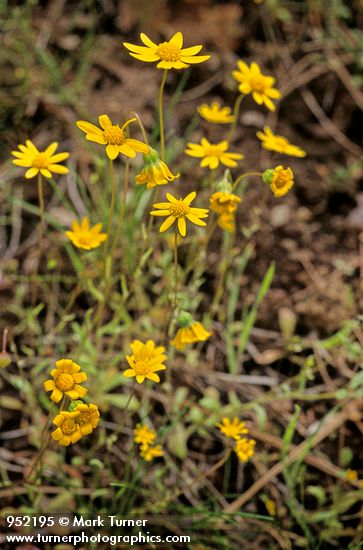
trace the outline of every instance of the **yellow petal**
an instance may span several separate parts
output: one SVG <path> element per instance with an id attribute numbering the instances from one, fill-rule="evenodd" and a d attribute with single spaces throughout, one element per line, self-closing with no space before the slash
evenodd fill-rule
<path id="1" fill-rule="evenodd" d="M 160 227 L 159 230 L 159 232 L 163 232 L 167 230 L 174 222 L 176 218 L 173 216 L 169 216 L 163 223 Z"/>
<path id="2" fill-rule="evenodd" d="M 99 121 L 100 126 L 105 130 L 111 126 L 112 126 L 112 123 L 108 115 L 104 114 L 102 115 L 100 115 L 98 119 Z"/>
<path id="3" fill-rule="evenodd" d="M 176 32 L 169 41 L 169 44 L 172 44 L 178 48 L 181 49 L 183 45 L 183 36 L 181 32 L 179 31 L 180 32 Z"/>
<path id="4" fill-rule="evenodd" d="M 39 173 L 39 169 L 34 167 L 30 168 L 26 171 L 25 176 L 26 179 L 29 179 L 35 176 Z"/>

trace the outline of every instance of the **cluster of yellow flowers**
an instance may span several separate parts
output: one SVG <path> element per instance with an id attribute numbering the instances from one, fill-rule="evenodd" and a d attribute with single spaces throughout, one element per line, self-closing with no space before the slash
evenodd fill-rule
<path id="1" fill-rule="evenodd" d="M 239 87 L 239 93 L 233 109 L 214 100 L 210 105 L 203 103 L 197 110 L 201 118 L 211 124 L 231 125 L 228 138 L 216 143 L 203 136 L 198 143 L 189 142 L 185 150 L 186 155 L 200 160 L 200 167 L 209 169 L 212 183 L 209 199 L 209 208 L 191 206 L 198 194 L 192 190 L 182 198 L 178 193 L 165 192 L 165 199 L 154 203 L 149 215 L 155 217 L 165 217 L 159 228 L 160 233 L 173 227 L 174 237 L 175 286 L 172 316 L 176 317 L 179 327 L 170 344 L 181 352 L 188 345 L 207 340 L 212 334 L 187 311 L 179 311 L 177 301 L 178 236 L 186 237 L 188 223 L 205 228 L 210 209 L 217 217 L 219 228 L 234 233 L 236 212 L 242 201 L 236 191 L 239 181 L 250 175 L 258 175 L 276 197 L 283 197 L 295 183 L 292 170 L 281 165 L 266 170 L 262 173 L 245 173 L 233 180 L 230 170 L 236 168 L 245 157 L 241 152 L 230 150 L 230 144 L 238 121 L 241 99 L 250 94 L 255 102 L 272 111 L 276 109 L 275 102 L 282 94 L 274 87 L 276 78 L 263 74 L 256 62 L 249 66 L 240 59 L 232 74 Z M 208 60 L 210 55 L 199 55 L 202 45 L 183 48 L 183 34 L 177 31 L 170 40 L 155 44 L 145 33 L 140 35 L 142 45 L 123 43 L 131 56 L 143 62 L 154 63 L 163 73 L 159 95 L 160 157 L 158 150 L 149 146 L 145 130 L 137 114 L 120 125 L 112 122 L 106 113 L 98 117 L 99 126 L 84 120 L 77 121 L 76 125 L 84 133 L 87 140 L 102 146 L 110 163 L 111 199 L 107 233 L 102 231 L 102 223 L 92 225 L 87 215 L 80 221 L 74 220 L 65 235 L 77 248 L 87 250 L 95 249 L 105 242 L 105 258 L 109 252 L 115 201 L 115 187 L 112 164 L 120 155 L 128 161 L 142 153 L 143 167 L 135 177 L 135 183 L 151 190 L 171 183 L 181 175 L 172 171 L 165 162 L 165 141 L 162 104 L 163 92 L 169 69 L 180 70 Z M 63 446 L 74 443 L 97 427 L 100 416 L 96 405 L 81 402 L 87 391 L 81 384 L 88 378 L 79 365 L 70 359 L 60 359 L 51 373 L 52 379 L 44 382 L 44 390 L 52 392 L 50 399 L 56 403 L 62 402 L 61 408 L 53 422 L 58 428 L 50 435 Z M 67 152 L 55 154 L 59 143 L 53 142 L 42 152 L 30 140 L 26 140 L 25 145 L 19 145 L 17 151 L 12 151 L 15 165 L 26 168 L 25 178 L 38 177 L 39 204 L 44 228 L 44 207 L 42 178 L 51 178 L 53 174 L 68 174 L 68 168 L 60 164 L 70 156 Z M 130 345 L 133 354 L 126 356 L 128 367 L 123 374 L 141 384 L 146 380 L 160 383 L 159 371 L 165 370 L 166 350 L 150 339 L 145 342 L 134 340 Z M 223 418 L 222 424 L 216 424 L 226 436 L 235 440 L 235 451 L 242 462 L 246 462 L 254 453 L 255 441 L 241 436 L 249 432 L 242 421 Z M 265 149 L 287 155 L 305 157 L 305 152 L 282 136 L 275 135 L 267 125 L 257 136 Z M 160 445 L 153 446 L 157 434 L 145 425 L 139 424 L 134 431 L 136 443 L 140 444 L 140 455 L 148 462 L 164 453 Z M 139 123 L 145 141 L 129 138 L 129 126 L 135 122 Z M 226 168 L 224 176 L 215 182 L 214 174 L 222 166 Z M 66 399 L 70 401 L 68 411 L 63 410 Z"/>
<path id="2" fill-rule="evenodd" d="M 161 445 L 154 445 L 155 440 L 157 436 L 156 432 L 145 425 L 138 424 L 134 430 L 134 442 L 140 445 L 140 456 L 147 462 L 151 462 L 154 458 L 163 456 L 164 452 L 162 449 Z"/>
<path id="3" fill-rule="evenodd" d="M 240 461 L 244 463 L 254 456 L 254 450 L 256 442 L 255 440 L 244 437 L 250 432 L 246 427 L 244 422 L 235 417 L 232 420 L 227 417 L 223 417 L 221 423 L 215 424 L 225 436 L 234 440 L 235 444 L 234 450 Z"/>
<path id="4" fill-rule="evenodd" d="M 51 437 L 63 446 L 67 446 L 78 441 L 83 437 L 90 434 L 98 425 L 100 415 L 98 408 L 95 404 L 86 404 L 79 400 L 86 395 L 87 391 L 81 384 L 88 379 L 86 373 L 81 371 L 81 367 L 71 359 L 61 359 L 56 362 L 56 368 L 51 371 L 52 380 L 48 380 L 43 383 L 44 389 L 52 392 L 50 397 L 53 402 L 57 403 L 63 399 L 60 411 L 53 420 L 53 424 L 57 426 L 56 430 L 51 433 Z M 70 401 L 68 411 L 63 409 L 67 397 Z"/>

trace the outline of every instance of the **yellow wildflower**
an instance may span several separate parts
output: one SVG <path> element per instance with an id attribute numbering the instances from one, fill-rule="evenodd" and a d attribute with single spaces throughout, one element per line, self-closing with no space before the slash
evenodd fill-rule
<path id="1" fill-rule="evenodd" d="M 200 218 L 206 218 L 208 215 L 208 209 L 194 208 L 189 206 L 196 196 L 196 192 L 191 192 L 183 199 L 177 199 L 170 193 L 166 193 L 166 197 L 169 202 L 156 203 L 152 207 L 158 209 L 150 212 L 151 215 L 156 216 L 168 216 L 167 218 L 160 227 L 159 232 L 165 232 L 177 219 L 178 229 L 182 237 L 186 237 L 186 218 L 193 223 L 199 226 L 204 226 L 207 224 Z"/>
<path id="2" fill-rule="evenodd" d="M 43 383 L 44 391 L 52 391 L 50 398 L 53 401 L 57 403 L 61 400 L 64 394 L 68 396 L 72 400 L 81 398 L 85 396 L 88 390 L 79 385 L 87 379 L 86 373 L 80 371 L 81 367 L 70 359 L 61 359 L 56 362 L 56 368 L 52 370 L 50 373 L 54 380 L 48 380 Z"/>
<path id="3" fill-rule="evenodd" d="M 156 44 L 142 32 L 139 37 L 145 46 L 141 46 L 128 43 L 122 43 L 130 52 L 131 56 L 139 60 L 146 62 L 154 62 L 158 61 L 157 68 L 162 69 L 182 69 L 186 68 L 191 64 L 200 63 L 208 60 L 212 56 L 208 55 L 197 55 L 203 46 L 199 45 L 183 49 L 183 36 L 181 32 L 176 32 L 169 41 Z"/>
<path id="4" fill-rule="evenodd" d="M 256 135 L 262 142 L 262 147 L 268 150 L 292 156 L 301 157 L 301 158 L 306 156 L 306 152 L 299 147 L 290 143 L 285 137 L 279 135 L 275 135 L 269 127 L 265 125 L 264 129 L 264 133 L 259 131 Z"/>
<path id="5" fill-rule="evenodd" d="M 32 178 L 40 173 L 43 176 L 47 178 L 52 178 L 52 173 L 65 174 L 69 172 L 68 168 L 59 164 L 70 156 L 68 152 L 54 154 L 58 146 L 57 141 L 48 146 L 46 150 L 41 152 L 36 147 L 30 140 L 26 140 L 26 145 L 18 144 L 19 151 L 12 151 L 12 155 L 17 158 L 11 162 L 16 165 L 29 168 L 25 174 L 25 178 L 28 179 Z"/>
<path id="6" fill-rule="evenodd" d="M 271 516 L 275 516 L 276 514 L 276 506 L 275 502 L 271 499 L 267 499 L 265 503 L 266 508 L 268 512 Z"/>
<path id="7" fill-rule="evenodd" d="M 210 209 L 215 212 L 219 214 L 232 214 L 237 208 L 237 204 L 241 203 L 241 199 L 235 194 L 223 191 L 218 191 L 210 197 Z"/>
<path id="8" fill-rule="evenodd" d="M 279 99 L 281 96 L 280 92 L 275 88 L 273 86 L 275 82 L 275 78 L 270 76 L 263 75 L 258 64 L 254 62 L 249 66 L 243 61 L 240 60 L 237 62 L 238 70 L 233 71 L 233 77 L 240 83 L 239 90 L 242 94 L 247 94 L 252 93 L 252 96 L 255 102 L 260 105 L 264 104 L 269 110 L 274 111 L 276 108 L 271 99 Z"/>
<path id="9" fill-rule="evenodd" d="M 88 404 L 80 403 L 72 410 L 79 413 L 75 418 L 75 423 L 78 425 L 83 437 L 84 436 L 88 435 L 98 426 L 100 415 L 98 408 L 95 404 Z"/>
<path id="10" fill-rule="evenodd" d="M 76 442 L 82 438 L 82 433 L 80 427 L 76 422 L 76 418 L 79 417 L 80 413 L 79 411 L 67 412 L 69 411 L 62 411 L 54 418 L 53 422 L 57 427 L 57 429 L 51 433 L 51 437 L 55 440 L 62 446 L 68 446 L 72 443 Z"/>
<path id="11" fill-rule="evenodd" d="M 236 417 L 231 420 L 227 417 L 223 417 L 221 423 L 217 423 L 216 425 L 220 430 L 223 434 L 230 438 L 237 440 L 241 439 L 241 434 L 248 434 L 249 430 L 245 426 L 245 422 L 241 421 Z"/>
<path id="12" fill-rule="evenodd" d="M 212 105 L 204 104 L 200 105 L 197 110 L 201 117 L 211 123 L 220 124 L 227 124 L 235 122 L 235 116 L 231 115 L 231 110 L 228 106 L 222 107 L 218 101 L 215 101 L 210 104 Z"/>
<path id="13" fill-rule="evenodd" d="M 148 340 L 145 344 L 138 340 L 134 340 L 130 345 L 133 353 L 131 356 L 126 355 L 126 359 L 130 367 L 123 373 L 125 377 L 136 377 L 136 380 L 139 384 L 143 383 L 145 379 L 149 379 L 155 382 L 160 383 L 160 378 L 155 372 L 167 369 L 163 362 L 166 358 L 164 346 L 156 347 L 153 340 Z"/>
<path id="14" fill-rule="evenodd" d="M 84 217 L 80 224 L 76 221 L 72 222 L 72 231 L 65 232 L 65 234 L 71 241 L 76 247 L 88 250 L 96 248 L 103 242 L 107 239 L 108 235 L 105 233 L 101 233 L 102 228 L 102 224 L 100 223 L 90 228 L 90 223 L 88 217 Z"/>
<path id="15" fill-rule="evenodd" d="M 270 186 L 271 191 L 272 191 L 277 199 L 287 194 L 289 190 L 293 187 L 294 183 L 294 175 L 292 171 L 289 167 L 285 169 L 280 165 L 273 169 L 266 170 L 263 174 L 263 181 Z"/>
<path id="16" fill-rule="evenodd" d="M 141 448 L 140 452 L 140 456 L 147 462 L 151 462 L 154 458 L 163 456 L 164 455 L 164 451 L 162 449 L 161 445 L 158 445 L 153 447 L 146 445 L 142 445 Z"/>
<path id="17" fill-rule="evenodd" d="M 233 233 L 235 229 L 235 215 L 232 213 L 224 213 L 219 216 L 217 222 L 219 227 L 223 230 Z"/>
<path id="18" fill-rule="evenodd" d="M 185 150 L 185 153 L 190 156 L 202 159 L 200 166 L 204 167 L 208 167 L 212 170 L 217 169 L 220 163 L 221 163 L 228 167 L 236 167 L 237 163 L 236 161 L 244 158 L 243 154 L 230 152 L 227 151 L 229 144 L 227 140 L 224 140 L 217 144 L 211 144 L 206 138 L 202 138 L 200 144 L 190 143 L 186 145 L 190 148 Z"/>
<path id="19" fill-rule="evenodd" d="M 353 482 L 358 480 L 358 473 L 356 470 L 348 469 L 345 474 L 346 479 L 349 481 Z"/>
<path id="20" fill-rule="evenodd" d="M 149 429 L 147 425 L 145 425 L 137 424 L 136 428 L 134 430 L 134 439 L 135 443 L 140 444 L 144 446 L 148 446 L 152 444 L 156 438 L 156 432 L 153 430 Z"/>
<path id="21" fill-rule="evenodd" d="M 113 125 L 108 115 L 104 114 L 98 118 L 101 129 L 89 122 L 80 120 L 76 124 L 82 131 L 86 133 L 86 139 L 106 146 L 106 152 L 109 159 L 114 160 L 120 153 L 134 159 L 137 153 L 147 153 L 150 151 L 150 147 L 139 140 L 128 138 L 125 129 L 130 123 L 136 120 L 136 118 L 132 118 L 126 121 L 121 128 L 118 124 Z"/>
<path id="22" fill-rule="evenodd" d="M 237 441 L 235 447 L 235 451 L 240 461 L 244 463 L 248 461 L 250 458 L 254 456 L 254 449 L 256 442 L 255 440 L 251 439 L 242 438 L 238 440 Z"/>
<path id="23" fill-rule="evenodd" d="M 146 184 L 148 189 L 153 188 L 158 185 L 163 185 L 179 177 L 180 174 L 173 175 L 166 163 L 161 160 L 156 150 L 150 149 L 149 154 L 143 154 L 144 166 L 140 174 L 136 175 L 136 184 Z"/>
<path id="24" fill-rule="evenodd" d="M 179 315 L 178 322 L 181 327 L 177 332 L 173 340 L 169 343 L 179 350 L 183 350 L 187 345 L 192 343 L 204 341 L 208 339 L 212 333 L 207 331 L 200 322 L 195 321 L 190 313 L 183 310 Z"/>

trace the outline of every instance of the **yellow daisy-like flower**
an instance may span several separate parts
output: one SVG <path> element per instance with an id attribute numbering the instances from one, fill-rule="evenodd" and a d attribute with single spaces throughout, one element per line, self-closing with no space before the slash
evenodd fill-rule
<path id="1" fill-rule="evenodd" d="M 241 421 L 236 417 L 231 420 L 227 417 L 223 417 L 221 423 L 216 423 L 216 425 L 220 430 L 223 434 L 230 438 L 237 440 L 241 439 L 241 434 L 248 434 L 249 430 L 245 426 L 245 422 Z"/>
<path id="2" fill-rule="evenodd" d="M 275 78 L 270 76 L 263 75 L 258 64 L 254 62 L 249 66 L 243 61 L 240 60 L 237 62 L 238 70 L 233 71 L 232 75 L 239 83 L 239 91 L 243 94 L 251 94 L 255 102 L 260 105 L 264 104 L 269 110 L 274 111 L 276 108 L 271 99 L 279 99 L 281 96 L 280 92 L 275 88 L 273 86 L 275 82 Z"/>
<path id="3" fill-rule="evenodd" d="M 356 470 L 348 469 L 345 474 L 345 477 L 348 481 L 353 482 L 358 480 L 358 473 Z"/>
<path id="4" fill-rule="evenodd" d="M 285 137 L 279 135 L 275 135 L 269 127 L 265 125 L 264 129 L 264 133 L 259 131 L 256 135 L 262 142 L 262 147 L 268 150 L 277 152 L 279 153 L 302 158 L 306 156 L 306 152 L 299 147 L 290 143 Z"/>
<path id="5" fill-rule="evenodd" d="M 266 170 L 263 174 L 263 181 L 270 186 L 271 191 L 272 191 L 277 199 L 287 194 L 289 190 L 293 187 L 294 183 L 294 175 L 292 171 L 289 167 L 285 169 L 280 165 L 273 169 Z"/>
<path id="6" fill-rule="evenodd" d="M 201 63 L 208 60 L 211 56 L 209 55 L 197 55 L 203 46 L 199 45 L 183 49 L 183 36 L 181 32 L 176 32 L 169 41 L 156 44 L 142 32 L 140 38 L 144 46 L 141 46 L 128 43 L 122 43 L 128 49 L 131 56 L 139 60 L 146 62 L 154 62 L 158 61 L 157 68 L 162 69 L 182 69 L 186 68 L 191 64 Z"/>
<path id="7" fill-rule="evenodd" d="M 153 430 L 148 428 L 148 426 L 146 425 L 137 424 L 136 428 L 134 430 L 134 439 L 135 443 L 140 444 L 144 446 L 149 446 L 153 444 L 156 438 L 157 433 Z"/>
<path id="8" fill-rule="evenodd" d="M 136 118 L 128 119 L 121 128 L 118 124 L 113 125 L 108 115 L 104 114 L 98 118 L 101 129 L 89 122 L 80 120 L 76 124 L 82 131 L 86 133 L 86 139 L 106 146 L 106 153 L 110 160 L 114 160 L 120 153 L 130 158 L 135 158 L 137 153 L 147 153 L 150 151 L 150 147 L 139 140 L 128 138 L 125 129 L 130 123 L 136 120 Z"/>
<path id="9" fill-rule="evenodd" d="M 52 370 L 50 373 L 54 380 L 48 380 L 43 383 L 44 391 L 52 391 L 50 398 L 53 401 L 57 403 L 61 400 L 64 394 L 68 396 L 72 400 L 81 398 L 85 396 L 88 391 L 79 384 L 87 380 L 87 376 L 85 372 L 80 372 L 81 367 L 70 359 L 61 359 L 56 362 L 56 368 Z"/>
<path id="10" fill-rule="evenodd" d="M 148 340 L 145 344 L 138 340 L 134 340 L 130 345 L 133 353 L 131 356 L 126 355 L 126 359 L 130 367 L 123 373 L 125 377 L 136 377 L 136 381 L 140 384 L 144 382 L 145 379 L 149 379 L 159 384 L 160 379 L 156 372 L 161 370 L 165 370 L 166 366 L 162 363 L 166 358 L 164 346 L 156 347 L 153 340 Z"/>
<path id="11" fill-rule="evenodd" d="M 256 442 L 255 440 L 251 439 L 242 438 L 238 440 L 237 441 L 235 447 L 235 451 L 240 461 L 244 463 L 247 462 L 250 458 L 254 456 L 254 450 Z"/>
<path id="12" fill-rule="evenodd" d="M 202 138 L 200 144 L 190 143 L 186 144 L 189 149 L 185 149 L 185 153 L 190 156 L 202 159 L 200 166 L 204 167 L 208 167 L 212 170 L 217 169 L 220 163 L 221 163 L 228 167 L 237 167 L 237 161 L 243 159 L 244 155 L 227 151 L 229 144 L 227 140 L 224 140 L 217 144 L 211 144 L 206 138 Z"/>
<path id="13" fill-rule="evenodd" d="M 148 189 L 156 187 L 158 185 L 163 185 L 168 183 L 179 177 L 180 174 L 173 175 L 166 163 L 161 160 L 156 150 L 151 148 L 149 154 L 143 154 L 144 166 L 140 174 L 136 175 L 136 184 L 146 184 Z"/>
<path id="14" fill-rule="evenodd" d="M 231 110 L 228 106 L 222 107 L 218 101 L 215 101 L 210 104 L 212 105 L 204 104 L 200 105 L 197 109 L 198 112 L 202 118 L 211 123 L 220 124 L 229 124 L 235 122 L 235 116 L 231 115 Z"/>
<path id="15" fill-rule="evenodd" d="M 67 446 L 76 442 L 82 438 L 82 433 L 80 427 L 76 422 L 77 417 L 79 417 L 80 413 L 79 411 L 67 412 L 69 411 L 61 411 L 53 420 L 53 424 L 57 425 L 57 429 L 51 433 L 51 437 L 61 445 L 63 446 Z"/>
<path id="16" fill-rule="evenodd" d="M 237 209 L 237 205 L 242 202 L 241 201 L 240 197 L 232 193 L 227 192 L 223 191 L 218 191 L 210 197 L 210 209 L 215 212 L 219 214 L 231 214 Z"/>
<path id="17" fill-rule="evenodd" d="M 100 223 L 90 228 L 90 223 L 88 217 L 84 217 L 80 224 L 76 221 L 72 221 L 72 231 L 65 232 L 65 234 L 77 248 L 80 248 L 88 250 L 96 248 L 103 242 L 107 239 L 108 235 L 105 233 L 101 233 L 102 228 L 102 224 Z"/>
<path id="18" fill-rule="evenodd" d="M 231 213 L 224 213 L 219 216 L 217 222 L 219 227 L 223 230 L 233 233 L 235 229 L 235 215 Z"/>
<path id="19" fill-rule="evenodd" d="M 48 146 L 45 151 L 39 151 L 34 144 L 30 140 L 26 140 L 26 145 L 19 144 L 18 147 L 19 151 L 12 151 L 12 155 L 17 158 L 11 162 L 16 165 L 29 168 L 24 175 L 27 180 L 39 174 L 47 178 L 52 178 L 52 173 L 65 174 L 69 172 L 68 168 L 59 164 L 70 156 L 68 152 L 54 154 L 58 146 L 57 141 Z"/>
<path id="20" fill-rule="evenodd" d="M 161 445 L 158 445 L 153 447 L 146 445 L 142 445 L 141 448 L 140 452 L 140 456 L 147 462 L 151 462 L 154 458 L 163 456 L 164 455 L 164 451 L 162 449 Z"/>
<path id="21" fill-rule="evenodd" d="M 169 202 L 156 203 L 152 207 L 158 209 L 150 212 L 151 215 L 156 216 L 168 216 L 167 218 L 160 227 L 159 232 L 165 232 L 177 219 L 178 228 L 179 232 L 182 237 L 186 237 L 186 219 L 199 226 L 204 226 L 207 224 L 200 218 L 206 218 L 208 215 L 208 209 L 194 208 L 189 206 L 196 196 L 196 192 L 191 192 L 183 199 L 177 199 L 170 193 L 166 193 L 166 197 Z"/>
<path id="22" fill-rule="evenodd" d="M 182 312 L 179 318 L 179 323 L 183 325 L 177 332 L 173 340 L 169 343 L 179 350 L 182 350 L 188 345 L 192 343 L 204 341 L 208 339 L 213 333 L 207 331 L 200 322 L 194 321 L 189 313 L 185 312 Z M 184 317 L 185 321 L 182 321 Z"/>
<path id="23" fill-rule="evenodd" d="M 98 425 L 99 421 L 100 415 L 98 408 L 95 404 L 88 404 L 80 403 L 72 410 L 79 413 L 75 418 L 75 422 L 78 426 L 83 436 L 89 435 Z"/>

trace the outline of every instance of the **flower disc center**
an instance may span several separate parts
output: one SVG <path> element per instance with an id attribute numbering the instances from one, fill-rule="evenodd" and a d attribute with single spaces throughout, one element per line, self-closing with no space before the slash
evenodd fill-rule
<path id="1" fill-rule="evenodd" d="M 44 169 L 48 167 L 49 163 L 49 160 L 47 156 L 43 153 L 39 153 L 33 158 L 32 163 L 33 167 L 40 169 Z"/>
<path id="2" fill-rule="evenodd" d="M 212 145 L 205 150 L 205 155 L 207 156 L 218 157 L 222 156 L 223 152 L 218 145 Z"/>
<path id="3" fill-rule="evenodd" d="M 65 435 L 69 435 L 73 433 L 74 432 L 76 427 L 75 424 L 74 419 L 66 419 L 63 423 L 61 427 L 62 431 Z"/>
<path id="4" fill-rule="evenodd" d="M 57 377 L 56 382 L 57 387 L 62 391 L 68 391 L 72 389 L 74 385 L 74 380 L 71 374 L 62 374 Z"/>
<path id="5" fill-rule="evenodd" d="M 263 76 L 256 75 L 256 76 L 251 77 L 250 82 L 251 88 L 255 91 L 259 93 L 263 93 L 266 87 L 265 82 L 265 80 Z"/>
<path id="6" fill-rule="evenodd" d="M 170 213 L 173 217 L 179 218 L 186 217 L 190 210 L 190 207 L 186 204 L 185 204 L 181 198 L 177 202 L 171 203 L 169 207 Z"/>
<path id="7" fill-rule="evenodd" d="M 181 56 L 180 49 L 176 46 L 167 42 L 166 42 L 159 44 L 157 51 L 157 53 L 163 61 L 174 62 L 181 60 Z"/>
<path id="8" fill-rule="evenodd" d="M 135 363 L 134 369 L 138 376 L 139 375 L 145 375 L 149 373 L 150 371 L 149 364 L 148 366 L 148 361 L 139 361 Z"/>
<path id="9" fill-rule="evenodd" d="M 126 137 L 124 131 L 117 125 L 113 125 L 105 130 L 103 133 L 105 141 L 109 144 L 112 145 L 121 145 L 126 141 Z"/>

